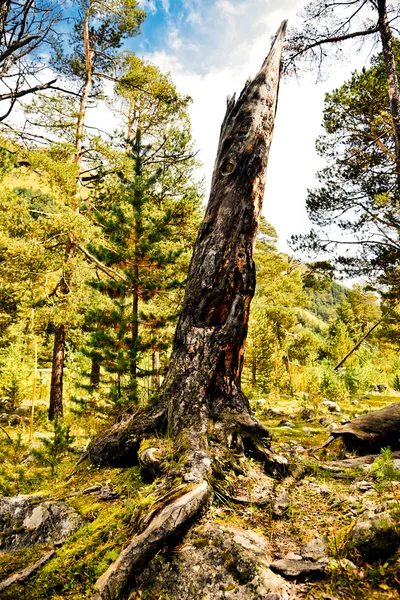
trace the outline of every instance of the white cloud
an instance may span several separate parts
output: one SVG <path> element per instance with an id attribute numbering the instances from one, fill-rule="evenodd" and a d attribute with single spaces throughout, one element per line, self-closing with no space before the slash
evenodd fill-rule
<path id="1" fill-rule="evenodd" d="M 228 15 L 236 16 L 240 15 L 244 13 L 246 9 L 246 4 L 245 2 L 238 4 L 234 5 L 233 3 L 228 0 L 217 0 L 216 5 L 217 8 L 222 11 Z"/>
<path id="2" fill-rule="evenodd" d="M 164 11 L 168 14 L 169 14 L 170 8 L 170 0 L 161 0 L 161 4 Z"/>
<path id="3" fill-rule="evenodd" d="M 165 71 L 169 71 L 180 92 L 192 96 L 193 103 L 190 109 L 194 139 L 204 166 L 202 171 L 209 187 L 218 143 L 220 127 L 226 107 L 226 96 L 235 92 L 240 92 L 248 76 L 255 76 L 269 50 L 271 37 L 285 17 L 293 23 L 296 11 L 302 7 L 304 0 L 281 0 L 278 10 L 273 5 L 273 0 L 247 0 L 247 10 L 241 14 L 228 14 L 229 18 L 224 20 L 227 26 L 221 27 L 221 16 L 218 20 L 218 9 L 238 10 L 242 4 L 227 0 L 220 0 L 209 13 L 202 11 L 203 22 L 190 30 L 196 34 L 188 40 L 184 31 L 174 25 L 168 51 L 159 52 L 145 57 Z M 292 234 L 309 231 L 310 226 L 305 207 L 306 190 L 316 185 L 315 174 L 322 164 L 315 150 L 315 139 L 321 132 L 322 111 L 325 92 L 341 84 L 355 66 L 354 62 L 337 70 L 326 84 L 316 86 L 313 81 L 296 81 L 282 82 L 274 134 L 269 162 L 264 211 L 266 218 L 276 227 L 280 240 L 279 247 L 285 251 L 289 251 L 286 241 Z M 200 45 L 200 50 L 190 52 L 194 43 Z M 195 6 L 196 0 L 186 3 L 186 8 Z"/>
<path id="4" fill-rule="evenodd" d="M 195 24 L 199 24 L 202 22 L 202 18 L 200 12 L 192 10 L 191 10 L 188 15 L 186 19 L 187 24 L 188 23 Z"/>
<path id="5" fill-rule="evenodd" d="M 171 26 L 169 30 L 168 37 L 168 45 L 172 50 L 176 51 L 182 48 L 183 42 L 179 35 L 177 27 Z"/>
<path id="6" fill-rule="evenodd" d="M 148 13 L 155 13 L 157 10 L 157 8 L 155 0 L 138 0 L 138 3 L 139 7 L 146 11 Z"/>

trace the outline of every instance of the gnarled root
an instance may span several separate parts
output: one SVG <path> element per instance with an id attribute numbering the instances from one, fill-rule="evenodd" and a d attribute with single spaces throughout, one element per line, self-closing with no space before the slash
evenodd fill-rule
<path id="1" fill-rule="evenodd" d="M 95 585 L 96 590 L 91 600 L 112 600 L 116 598 L 121 599 L 128 595 L 130 585 L 134 580 L 135 574 L 140 570 L 144 563 L 150 560 L 160 548 L 164 546 L 170 537 L 181 529 L 183 525 L 187 523 L 200 512 L 201 508 L 205 505 L 210 493 L 209 486 L 205 480 L 198 484 L 185 486 L 181 494 L 170 499 L 163 504 L 161 509 L 157 509 L 147 517 L 147 527 L 142 533 L 134 537 L 130 543 L 121 553 L 117 559 L 97 581 Z"/>
<path id="2" fill-rule="evenodd" d="M 88 453 L 91 461 L 95 464 L 99 466 L 129 467 L 138 464 L 138 458 L 137 454 L 142 436 L 148 432 L 163 431 L 167 425 L 166 421 L 167 411 L 166 406 L 161 405 L 157 405 L 146 409 L 140 409 L 132 414 L 125 414 L 120 417 L 118 421 L 90 442 L 88 449 Z"/>

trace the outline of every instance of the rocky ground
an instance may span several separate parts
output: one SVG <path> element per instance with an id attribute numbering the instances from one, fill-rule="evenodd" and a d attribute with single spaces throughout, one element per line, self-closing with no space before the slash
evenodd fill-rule
<path id="1" fill-rule="evenodd" d="M 307 397 L 283 400 L 278 406 L 259 400 L 255 405 L 258 416 L 269 424 L 274 434 L 274 450 L 286 456 L 294 465 L 289 477 L 281 480 L 263 475 L 255 461 L 247 460 L 242 474 L 215 481 L 215 498 L 199 521 L 155 557 L 144 569 L 132 588 L 130 599 L 165 600 L 237 600 L 347 599 L 366 598 L 387 600 L 400 599 L 400 456 L 386 453 L 359 464 L 346 457 L 338 441 L 314 457 L 308 449 L 326 440 L 329 430 L 348 418 L 398 399 L 373 394 L 342 406 L 321 404 L 316 414 Z M 66 478 L 78 456 L 66 456 L 54 475 L 30 458 L 29 451 L 21 442 L 21 454 L 4 453 L 4 473 L 13 476 L 7 461 L 19 459 L 31 473 L 19 485 L 20 495 L 0 500 L 0 598 L 35 600 L 44 598 L 80 600 L 91 597 L 92 584 L 116 557 L 140 526 L 140 520 L 155 500 L 158 482 L 144 483 L 139 469 L 96 469 L 83 462 L 70 480 Z M 33 472 L 42 489 L 26 497 L 34 484 Z M 1 480 L 4 491 L 15 488 L 3 476 Z M 14 425 L 5 427 L 15 437 Z M 44 469 L 42 480 L 36 470 Z M 14 479 L 21 478 L 14 467 Z"/>

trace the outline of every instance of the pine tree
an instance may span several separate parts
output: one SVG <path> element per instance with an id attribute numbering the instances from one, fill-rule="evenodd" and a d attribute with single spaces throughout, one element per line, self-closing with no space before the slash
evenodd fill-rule
<path id="1" fill-rule="evenodd" d="M 150 313 L 146 316 L 143 311 L 144 306 L 158 294 L 173 290 L 181 285 L 183 277 L 170 276 L 170 268 L 175 266 L 185 246 L 176 241 L 176 212 L 173 205 L 167 206 L 156 203 L 157 195 L 153 192 L 160 184 L 163 170 L 159 169 L 151 173 L 144 165 L 150 148 L 142 144 L 140 129 L 130 144 L 131 178 L 120 171 L 118 185 L 110 188 L 105 184 L 99 198 L 104 208 L 96 214 L 106 239 L 106 244 L 88 248 L 90 252 L 103 266 L 103 279 L 91 281 L 91 285 L 108 297 L 108 306 L 89 311 L 88 319 L 95 326 L 91 334 L 90 349 L 83 352 L 95 362 L 100 363 L 111 376 L 110 398 L 116 403 L 117 409 L 129 402 L 137 402 L 139 395 L 139 378 L 149 374 L 140 362 L 144 352 L 155 347 L 164 347 L 157 338 L 157 329 L 166 324 L 168 318 Z M 151 324 L 151 334 L 142 330 Z M 178 201 L 175 208 L 180 208 Z"/>

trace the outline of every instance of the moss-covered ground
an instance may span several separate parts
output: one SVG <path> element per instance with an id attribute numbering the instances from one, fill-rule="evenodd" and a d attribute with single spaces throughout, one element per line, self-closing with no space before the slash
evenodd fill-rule
<path id="1" fill-rule="evenodd" d="M 320 461 L 343 458 L 344 452 L 339 442 L 332 444 L 317 461 L 307 453 L 307 449 L 321 444 L 329 435 L 326 422 L 335 423 L 398 400 L 398 396 L 369 394 L 352 401 L 342 402 L 340 414 L 329 413 L 323 405 L 310 406 L 307 397 L 285 397 L 275 401 L 259 399 L 254 404 L 255 413 L 272 430 L 274 450 L 294 459 L 304 467 L 304 475 L 288 488 L 291 504 L 283 518 L 275 518 L 269 507 L 243 506 L 233 503 L 221 494 L 216 495 L 209 513 L 210 518 L 259 532 L 267 538 L 275 555 L 281 557 L 291 550 L 297 553 L 304 543 L 320 535 L 328 537 L 331 559 L 329 576 L 321 582 L 307 585 L 299 591 L 299 598 L 318 599 L 400 599 L 400 552 L 371 564 L 365 564 L 345 546 L 346 535 L 366 500 L 379 503 L 387 499 L 397 502 L 400 489 L 387 482 L 372 480 L 372 488 L 362 493 L 357 490 L 357 482 L 368 477 L 363 471 L 354 469 L 345 473 L 330 473 L 320 468 Z M 150 484 L 145 482 L 139 467 L 127 469 L 98 469 L 84 462 L 74 469 L 79 456 L 75 451 L 87 443 L 88 435 L 83 425 L 67 415 L 66 422 L 75 438 L 71 446 L 61 449 L 54 467 L 41 441 L 43 436 L 51 441 L 54 437 L 53 427 L 41 416 L 35 423 L 33 445 L 37 451 L 33 456 L 30 451 L 29 424 L 3 425 L 4 431 L 0 431 L 0 495 L 29 494 L 50 494 L 56 499 L 62 499 L 78 511 L 84 523 L 39 571 L 21 585 L 13 585 L 0 595 L 1 599 L 41 600 L 45 598 L 79 600 L 90 598 L 93 584 L 138 530 L 140 518 L 153 503 L 156 495 L 157 480 Z M 0 555 L 0 581 L 37 560 L 49 548 L 33 548 Z M 95 484 L 110 485 L 120 495 L 115 501 L 101 501 L 97 494 L 81 494 L 85 489 Z M 157 599 L 151 590 L 134 590 L 132 598 Z M 357 569 L 349 568 L 344 558 L 352 559 Z M 290 420 L 290 425 L 281 424 L 282 420 Z"/>

